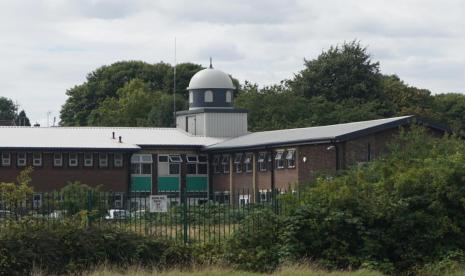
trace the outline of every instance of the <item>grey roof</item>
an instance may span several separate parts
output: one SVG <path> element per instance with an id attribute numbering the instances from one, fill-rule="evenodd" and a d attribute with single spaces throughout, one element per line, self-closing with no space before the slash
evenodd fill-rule
<path id="1" fill-rule="evenodd" d="M 388 128 L 402 125 L 409 123 L 414 116 L 405 116 L 399 117 L 348 123 L 332 125 L 312 127 L 257 132 L 234 138 L 206 147 L 207 150 L 223 150 L 234 149 L 261 148 L 269 146 L 274 146 L 290 144 L 310 143 L 327 142 L 347 139 Z"/>
<path id="2" fill-rule="evenodd" d="M 4 148 L 19 149 L 23 148 L 32 149 L 96 149 L 121 150 L 137 150 L 144 146 L 164 146 L 183 147 L 188 146 L 203 147 L 223 141 L 223 139 L 197 136 L 192 136 L 181 130 L 174 128 L 153 128 L 97 127 L 0 127 L 0 148 Z M 122 143 L 118 143 L 118 136 L 122 136 Z M 112 139 L 112 132 L 115 132 L 116 139 Z"/>

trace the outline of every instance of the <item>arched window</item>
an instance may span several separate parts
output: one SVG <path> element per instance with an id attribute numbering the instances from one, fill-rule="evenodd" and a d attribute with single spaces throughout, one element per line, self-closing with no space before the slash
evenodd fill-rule
<path id="1" fill-rule="evenodd" d="M 227 92 L 226 90 L 226 102 L 229 103 L 232 101 L 232 92 L 228 90 Z"/>
<path id="2" fill-rule="evenodd" d="M 193 103 L 193 91 L 189 91 L 189 103 Z"/>
<path id="3" fill-rule="evenodd" d="M 208 91 L 205 91 L 204 97 L 204 101 L 207 102 L 213 102 L 213 92 L 210 90 L 206 90 Z"/>

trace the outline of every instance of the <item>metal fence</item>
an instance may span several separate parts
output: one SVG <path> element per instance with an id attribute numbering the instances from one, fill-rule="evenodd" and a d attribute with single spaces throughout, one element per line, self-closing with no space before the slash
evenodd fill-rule
<path id="1" fill-rule="evenodd" d="M 294 192 L 290 193 L 279 190 L 270 190 L 253 193 L 248 190 L 237 191 L 233 194 L 225 193 L 200 193 L 172 191 L 155 197 L 144 193 L 132 193 L 128 194 L 109 192 L 98 192 L 89 190 L 66 193 L 55 192 L 49 193 L 36 193 L 18 198 L 18 195 L 0 194 L 0 231 L 20 221 L 26 221 L 52 227 L 60 223 L 73 223 L 85 227 L 117 228 L 121 230 L 132 231 L 145 235 L 150 235 L 165 239 L 172 239 L 179 242 L 190 243 L 220 243 L 230 236 L 250 214 L 265 209 L 278 213 L 282 212 L 286 207 L 282 198 L 284 194 L 298 195 Z M 260 220 L 260 216 L 255 219 Z"/>

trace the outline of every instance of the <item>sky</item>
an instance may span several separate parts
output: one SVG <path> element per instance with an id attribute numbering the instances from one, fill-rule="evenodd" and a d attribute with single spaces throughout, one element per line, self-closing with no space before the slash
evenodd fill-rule
<path id="1" fill-rule="evenodd" d="M 51 124 L 55 116 L 58 122 L 61 105 L 67 100 L 66 90 L 84 82 L 87 74 L 99 67 L 123 60 L 140 60 L 151 63 L 174 62 L 174 37 L 177 39 L 177 62 L 192 62 L 207 66 L 212 55 L 214 67 L 230 74 L 242 82 L 248 80 L 261 86 L 278 83 L 303 69 L 303 59 L 313 59 L 331 46 L 358 39 L 367 48 L 374 61 L 379 61 L 382 74 L 396 74 L 409 85 L 428 89 L 435 93 L 457 92 L 465 93 L 465 1 L 455 0 L 430 1 L 424 0 L 319 0 L 200 0 L 194 1 L 162 0 L 0 0 L 0 96 L 11 98 L 26 112 L 33 123 L 38 122 L 43 125 Z"/>

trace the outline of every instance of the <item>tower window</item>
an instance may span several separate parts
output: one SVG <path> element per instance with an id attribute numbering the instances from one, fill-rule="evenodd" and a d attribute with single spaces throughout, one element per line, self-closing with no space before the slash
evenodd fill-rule
<path id="1" fill-rule="evenodd" d="M 232 101 L 232 92 L 228 90 L 227 92 L 226 90 L 226 102 L 229 103 Z"/>
<path id="2" fill-rule="evenodd" d="M 193 103 L 193 91 L 189 91 L 189 103 Z"/>
<path id="3" fill-rule="evenodd" d="M 204 97 L 204 101 L 207 102 L 213 102 L 213 92 L 210 90 L 206 90 L 208 91 L 205 91 Z"/>

